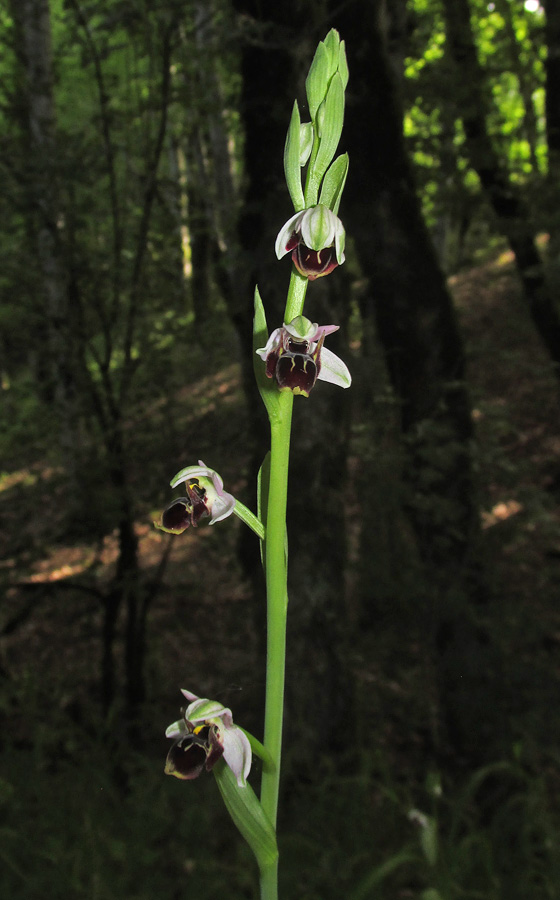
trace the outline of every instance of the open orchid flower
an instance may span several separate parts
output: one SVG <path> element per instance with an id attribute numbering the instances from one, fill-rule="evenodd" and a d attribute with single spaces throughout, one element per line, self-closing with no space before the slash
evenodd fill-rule
<path id="1" fill-rule="evenodd" d="M 245 786 L 252 762 L 252 753 L 249 741 L 242 729 L 234 725 L 231 710 L 216 701 L 200 698 L 185 689 L 181 691 L 190 703 L 184 711 L 182 719 L 169 726 L 166 731 L 166 737 L 175 739 L 166 759 L 165 773 L 184 780 L 191 780 L 199 776 L 204 768 L 209 772 L 222 756 L 224 761 L 234 774 L 240 787 Z"/>
<path id="2" fill-rule="evenodd" d="M 337 266 L 344 262 L 345 231 L 341 221 L 327 206 L 320 204 L 297 213 L 286 222 L 277 236 L 275 247 L 277 258 L 281 259 L 286 253 L 291 252 L 293 263 L 301 274 L 311 280 L 327 275 Z"/>
<path id="3" fill-rule="evenodd" d="M 196 527 L 202 518 L 210 518 L 210 525 L 231 515 L 234 510 L 236 503 L 235 497 L 223 490 L 223 481 L 219 475 L 199 460 L 198 466 L 190 466 L 181 470 L 171 481 L 171 487 L 177 487 L 181 482 L 185 484 L 187 496 L 174 499 L 163 512 L 161 524 L 156 523 L 156 527 L 168 533 L 181 534 L 190 526 Z"/>
<path id="4" fill-rule="evenodd" d="M 340 327 L 336 325 L 319 326 L 303 316 L 298 316 L 289 323 L 273 331 L 265 347 L 255 351 L 266 364 L 266 375 L 271 378 L 275 378 L 281 391 L 288 391 L 308 397 L 318 378 L 347 389 L 351 384 L 351 375 L 345 363 L 337 356 L 323 346 L 325 337 Z"/>

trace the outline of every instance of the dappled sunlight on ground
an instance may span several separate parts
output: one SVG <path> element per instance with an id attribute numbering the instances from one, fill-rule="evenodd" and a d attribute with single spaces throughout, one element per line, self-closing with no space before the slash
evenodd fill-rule
<path id="1" fill-rule="evenodd" d="M 512 500 L 504 501 L 497 504 L 489 511 L 482 511 L 481 516 L 483 529 L 489 528 L 498 523 L 506 520 L 522 511 L 523 507 L 518 501 Z"/>

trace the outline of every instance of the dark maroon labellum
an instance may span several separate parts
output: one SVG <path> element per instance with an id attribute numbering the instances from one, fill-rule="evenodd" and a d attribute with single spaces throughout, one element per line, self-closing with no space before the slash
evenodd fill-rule
<path id="1" fill-rule="evenodd" d="M 294 393 L 308 397 L 311 390 L 314 386 L 318 375 L 318 367 L 313 357 L 308 354 L 298 354 L 287 351 L 279 357 L 276 368 L 276 377 L 280 390 L 290 390 Z"/>
<path id="2" fill-rule="evenodd" d="M 294 394 L 308 397 L 317 380 L 320 370 L 320 354 L 323 343 L 324 337 L 320 339 L 312 354 L 310 350 L 311 343 L 305 340 L 299 341 L 291 336 L 285 336 L 284 345 L 275 356 L 275 374 L 280 390 L 291 390 Z"/>
<path id="3" fill-rule="evenodd" d="M 193 478 L 186 482 L 188 497 L 175 498 L 162 513 L 162 527 L 177 534 L 183 533 L 189 526 L 196 527 L 201 519 L 211 515 L 204 500 L 207 491 L 199 485 L 198 480 Z"/>
<path id="4" fill-rule="evenodd" d="M 338 263 L 336 255 L 336 250 L 334 246 L 318 251 L 310 249 L 300 240 L 292 253 L 292 260 L 297 269 L 302 275 L 310 280 L 314 280 L 320 277 L 327 275 L 337 267 Z"/>
<path id="5" fill-rule="evenodd" d="M 216 725 L 202 725 L 197 727 L 191 732 L 186 734 L 175 741 L 168 754 L 166 768 L 177 777 L 186 780 L 191 780 L 197 778 L 205 767 L 209 772 L 223 754 L 223 748 L 218 739 Z M 187 722 L 187 726 L 193 728 L 192 724 Z"/>

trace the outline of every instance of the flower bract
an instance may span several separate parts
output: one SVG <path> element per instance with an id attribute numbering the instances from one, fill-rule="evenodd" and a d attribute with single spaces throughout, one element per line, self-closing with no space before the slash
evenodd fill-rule
<path id="1" fill-rule="evenodd" d="M 341 221 L 332 210 L 322 203 L 294 214 L 284 225 L 277 236 L 275 247 L 277 258 L 281 259 L 285 254 L 291 252 L 294 265 L 303 276 L 313 280 L 328 274 L 337 266 L 344 262 L 345 231 Z"/>
<path id="2" fill-rule="evenodd" d="M 288 390 L 307 397 L 318 379 L 346 388 L 351 385 L 351 375 L 346 365 L 340 358 L 323 346 L 325 337 L 340 327 L 336 325 L 319 326 L 303 316 L 298 316 L 289 323 L 273 331 L 265 347 L 255 351 L 266 363 L 266 375 L 271 378 L 275 378 L 281 391 Z"/>
<path id="3" fill-rule="evenodd" d="M 168 533 L 181 534 L 190 526 L 196 527 L 202 519 L 209 518 L 211 525 L 233 513 L 236 502 L 235 498 L 223 489 L 223 481 L 219 475 L 200 460 L 197 466 L 190 466 L 180 471 L 170 483 L 173 488 L 184 483 L 187 496 L 177 498 L 170 503 L 163 512 L 161 522 L 155 526 Z"/>
<path id="4" fill-rule="evenodd" d="M 190 701 L 183 714 L 183 718 L 168 727 L 165 736 L 175 740 L 166 759 L 165 773 L 184 780 L 191 780 L 199 776 L 205 768 L 209 772 L 221 757 L 234 774 L 240 787 L 244 786 L 251 767 L 252 753 L 249 741 L 242 729 L 234 725 L 231 710 L 216 701 L 200 698 L 186 690 L 182 690 L 183 695 Z"/>

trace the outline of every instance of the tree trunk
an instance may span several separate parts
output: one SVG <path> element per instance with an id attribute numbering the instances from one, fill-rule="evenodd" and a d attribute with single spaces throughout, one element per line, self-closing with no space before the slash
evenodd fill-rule
<path id="1" fill-rule="evenodd" d="M 436 565 L 463 562 L 476 532 L 477 514 L 468 444 L 472 434 L 470 404 L 464 378 L 464 351 L 454 309 L 421 213 L 402 132 L 402 109 L 398 88 L 388 60 L 384 36 L 377 19 L 376 3 L 369 5 L 365 23 L 356 18 L 358 3 L 353 3 L 338 24 L 347 42 L 351 75 L 345 131 L 345 143 L 351 150 L 351 169 L 341 211 L 355 244 L 362 269 L 369 281 L 361 306 L 366 318 L 374 318 L 385 355 L 389 376 L 400 405 L 401 424 L 408 452 L 407 470 L 418 502 L 412 512 L 422 557 Z M 434 507 L 440 496 L 450 501 L 449 515 L 442 517 Z"/>
<path id="2" fill-rule="evenodd" d="M 545 37 L 547 52 L 545 65 L 546 89 L 545 99 L 546 131 L 548 158 L 547 176 L 545 180 L 545 194 L 542 203 L 546 213 L 546 224 L 550 237 L 548 248 L 548 254 L 551 265 L 551 277 L 557 284 L 560 276 L 560 0 L 545 0 L 544 5 L 546 14 Z"/>
<path id="3" fill-rule="evenodd" d="M 35 238 L 37 259 L 42 281 L 42 310 L 46 334 L 46 369 L 49 386 L 47 392 L 52 398 L 59 425 L 60 445 L 71 497 L 77 497 L 79 485 L 78 461 L 79 439 L 79 415 L 73 375 L 73 354 L 69 320 L 70 314 L 67 267 L 64 260 L 63 217 L 59 194 L 59 181 L 55 132 L 55 112 L 51 50 L 50 12 L 48 0 L 11 0 L 10 5 L 18 37 L 24 84 L 23 89 L 27 119 L 25 126 L 27 133 L 23 152 L 26 159 L 26 182 L 30 228 Z"/>
<path id="4" fill-rule="evenodd" d="M 555 300 L 546 282 L 541 258 L 536 246 L 528 212 L 516 188 L 493 147 L 487 128 L 487 105 L 483 71 L 478 60 L 471 24 L 468 0 L 445 0 L 444 4 L 449 58 L 455 66 L 455 93 L 458 111 L 463 123 L 467 152 L 472 166 L 479 178 L 485 195 L 495 214 L 499 228 L 508 241 L 515 256 L 516 265 L 532 320 L 555 366 L 556 373 L 560 378 L 560 315 Z M 555 135 L 555 113 L 551 124 L 553 140 Z"/>
<path id="5" fill-rule="evenodd" d="M 432 733 L 432 749 L 439 753 L 446 747 L 474 761 L 487 748 L 480 736 L 495 727 L 495 714 L 488 691 L 491 669 L 487 662 L 493 651 L 476 623 L 476 605 L 486 601 L 487 593 L 477 558 L 479 523 L 470 447 L 473 432 L 465 376 L 464 350 L 453 305 L 423 220 L 403 136 L 401 100 L 387 50 L 385 20 L 381 2 L 364 5 L 356 1 L 347 4 L 333 22 L 347 43 L 350 78 L 344 141 L 352 161 L 340 213 L 354 242 L 362 273 L 369 279 L 361 300 L 365 330 L 373 319 L 385 356 L 387 370 L 399 408 L 403 440 L 402 455 L 395 447 L 393 469 L 402 468 L 406 489 L 407 506 L 421 563 L 414 601 L 399 623 L 402 634 L 419 623 L 428 647 L 431 634 L 441 718 L 445 726 L 445 740 Z M 375 584 L 368 576 L 368 562 L 381 549 L 371 543 L 368 520 L 392 513 L 376 505 L 381 491 L 364 477 L 361 494 L 364 527 L 361 548 L 365 621 L 374 634 L 380 623 Z M 365 343 L 363 368 L 371 373 L 379 369 L 372 341 Z M 400 535 L 400 566 L 414 567 L 409 538 Z M 397 575 L 392 589 L 398 594 L 402 588 Z"/>
<path id="6" fill-rule="evenodd" d="M 545 100 L 546 122 L 546 130 L 549 158 L 549 174 L 556 184 L 560 185 L 560 0 L 543 0 L 546 14 L 545 36 L 547 47 L 547 54 L 545 66 L 546 80 L 546 96 Z"/>

